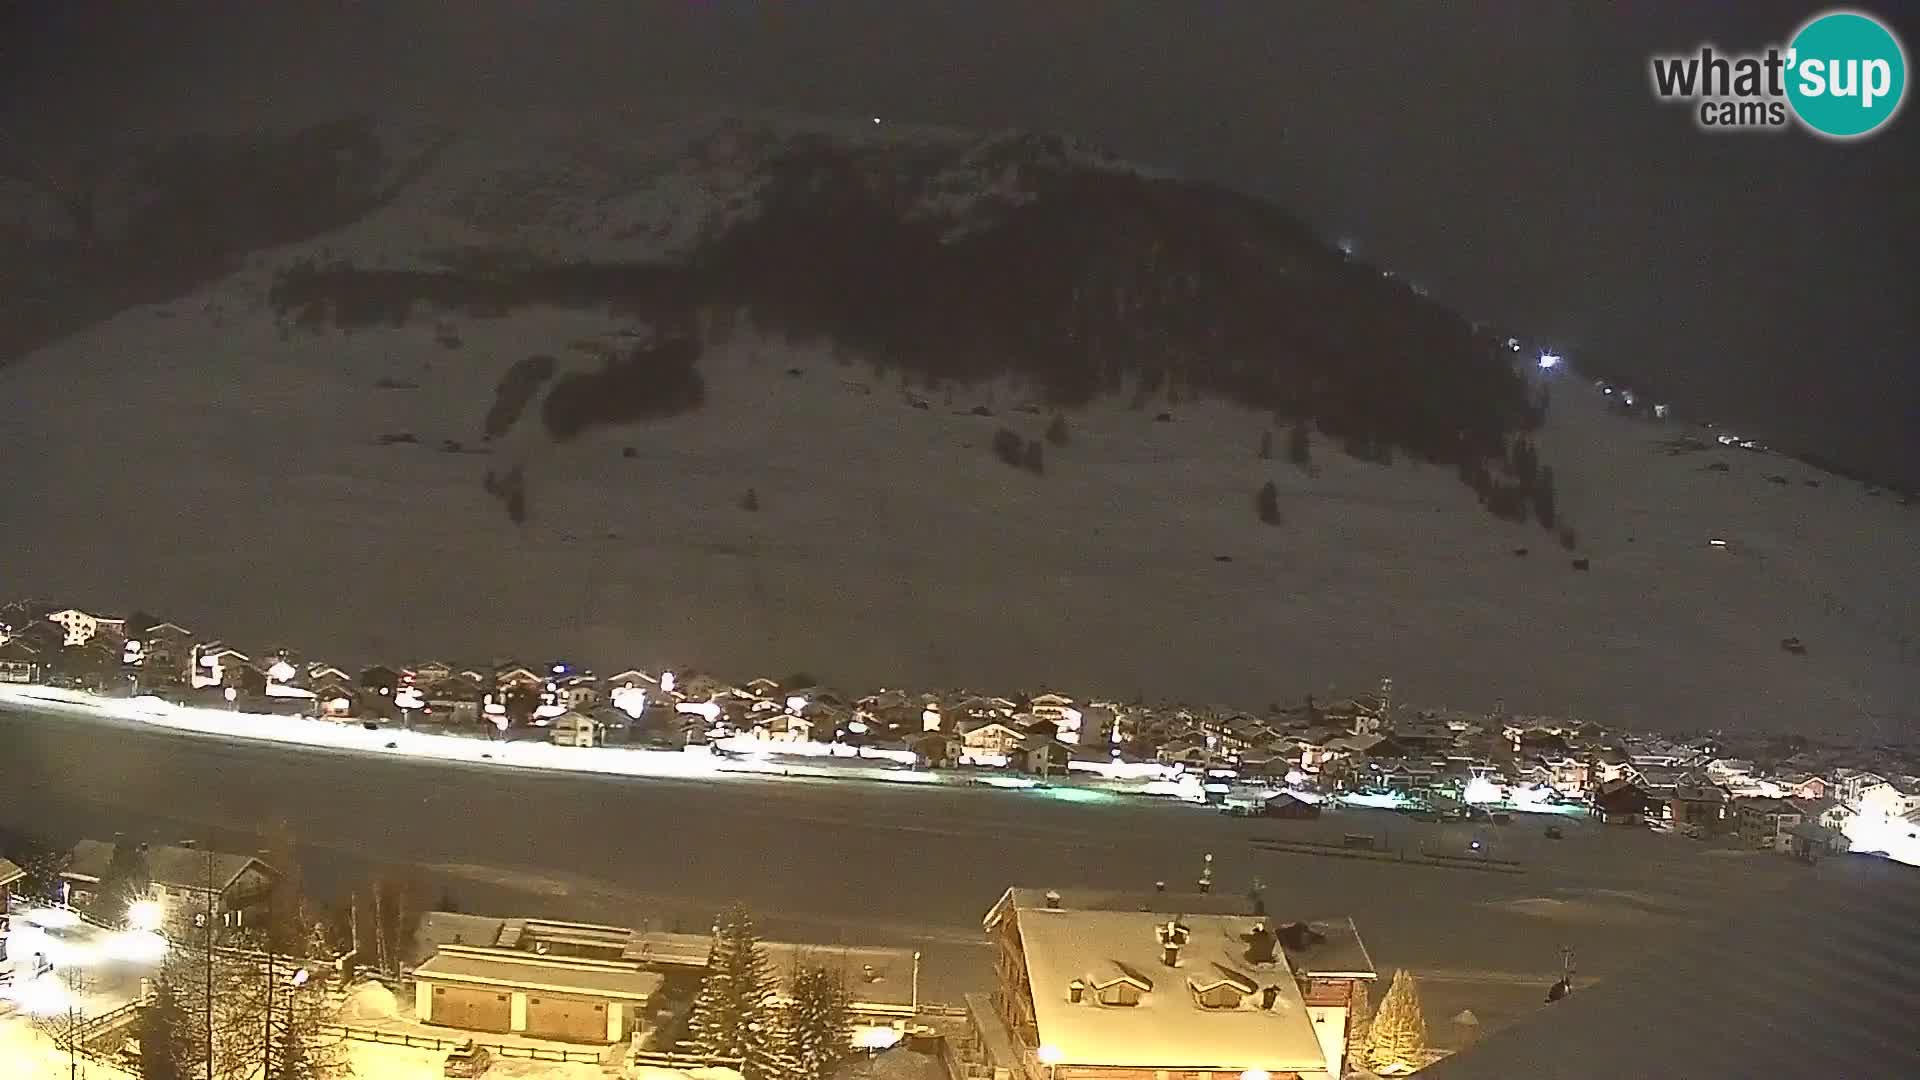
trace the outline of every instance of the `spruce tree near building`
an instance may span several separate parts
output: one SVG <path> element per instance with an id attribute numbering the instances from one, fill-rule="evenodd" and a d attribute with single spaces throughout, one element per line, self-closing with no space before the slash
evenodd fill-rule
<path id="1" fill-rule="evenodd" d="M 95 891 L 90 913 L 96 918 L 116 927 L 124 921 L 130 904 L 147 896 L 151 888 L 150 872 L 144 847 L 122 837 L 117 837 L 107 866 Z"/>
<path id="2" fill-rule="evenodd" d="M 819 966 L 802 966 L 794 974 L 791 1004 L 786 1015 L 786 1036 L 788 1055 L 792 1058 L 795 1080 L 827 1080 L 851 1054 L 851 1034 L 848 993 L 838 972 Z"/>
<path id="3" fill-rule="evenodd" d="M 1415 979 L 1406 969 L 1397 970 L 1388 991 L 1373 1018 L 1367 1040 L 1368 1063 L 1377 1071 L 1400 1073 L 1418 1069 L 1427 1063 L 1427 1029 Z"/>
<path id="4" fill-rule="evenodd" d="M 757 937 L 752 918 L 744 907 L 735 903 L 722 912 L 716 924 L 705 975 L 689 1021 L 689 1048 L 694 1054 L 741 1059 L 743 1080 L 783 1080 L 792 1075 L 792 1061 L 784 1054 L 781 1019 L 775 1000 L 778 982 Z"/>
<path id="5" fill-rule="evenodd" d="M 142 1080 L 188 1080 L 194 1074 L 187 1014 L 176 996 L 171 979 L 163 976 L 155 981 L 153 997 L 140 1010 L 136 1024 Z"/>

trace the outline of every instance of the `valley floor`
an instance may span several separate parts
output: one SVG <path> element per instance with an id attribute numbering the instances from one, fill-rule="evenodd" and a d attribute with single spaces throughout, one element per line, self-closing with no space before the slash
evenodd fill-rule
<path id="1" fill-rule="evenodd" d="M 0 760 L 0 788 L 10 793 L 6 825 L 63 840 L 117 833 L 168 842 L 190 837 L 225 850 L 254 850 L 262 823 L 284 815 L 295 829 L 309 887 L 324 894 L 362 885 L 372 873 L 397 873 L 415 881 L 418 895 L 453 897 L 464 909 L 699 932 L 721 905 L 739 898 L 756 911 L 766 934 L 790 940 L 900 945 L 924 950 L 923 994 L 944 1001 L 987 985 L 991 964 L 978 919 L 1008 884 L 1135 888 L 1197 874 L 1203 853 L 1214 853 L 1218 891 L 1240 894 L 1262 883 L 1270 910 L 1295 918 L 1354 917 L 1380 970 L 1406 967 L 1426 976 L 1435 1019 L 1471 1007 L 1488 1029 L 1531 1011 L 1559 972 L 1563 947 L 1574 949 L 1582 978 L 1607 979 L 1774 892 L 1802 870 L 1779 856 L 1709 849 L 1680 838 L 1575 823 L 1563 841 L 1546 841 L 1535 828 L 1421 824 L 1384 812 L 1344 810 L 1313 822 L 1244 821 L 1177 804 L 1061 802 L 1038 793 L 762 780 L 741 785 L 652 778 L 559 776 L 222 741 L 77 716 L 0 711 L 0 735 L 13 751 Z M 1527 872 L 1507 875 L 1281 853 L 1256 842 L 1275 835 L 1335 842 L 1357 830 L 1404 842 L 1463 848 L 1478 836 Z"/>

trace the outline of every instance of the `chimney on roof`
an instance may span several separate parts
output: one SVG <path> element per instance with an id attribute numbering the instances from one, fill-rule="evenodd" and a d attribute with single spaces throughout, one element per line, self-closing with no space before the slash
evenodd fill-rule
<path id="1" fill-rule="evenodd" d="M 1256 965 L 1274 963 L 1277 939 L 1275 934 L 1267 928 L 1264 922 L 1258 922 L 1247 939 L 1248 943 L 1247 958 L 1249 962 Z"/>
<path id="2" fill-rule="evenodd" d="M 1045 895 L 1045 907 L 1050 910 L 1057 910 L 1061 909 L 1061 902 L 1062 898 L 1058 892 L 1050 889 Z"/>
<path id="3" fill-rule="evenodd" d="M 1084 1000 L 1085 984 L 1081 979 L 1076 978 L 1069 983 L 1069 1003 L 1079 1004 Z"/>
<path id="4" fill-rule="evenodd" d="M 1156 935 L 1162 947 L 1162 960 L 1167 967 L 1177 967 L 1181 950 L 1187 942 L 1189 934 L 1188 928 L 1175 918 L 1169 920 L 1165 925 L 1156 927 Z"/>
<path id="5" fill-rule="evenodd" d="M 1158 893 L 1164 893 L 1166 890 L 1166 884 L 1164 880 L 1156 880 L 1155 885 L 1155 891 Z"/>
<path id="6" fill-rule="evenodd" d="M 1262 988 L 1261 1001 L 1261 1009 L 1270 1011 L 1274 1008 L 1280 994 L 1280 989 L 1276 984 Z"/>

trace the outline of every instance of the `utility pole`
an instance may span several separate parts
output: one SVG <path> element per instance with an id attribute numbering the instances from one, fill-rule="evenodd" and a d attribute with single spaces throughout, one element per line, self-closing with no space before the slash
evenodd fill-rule
<path id="1" fill-rule="evenodd" d="M 265 984 L 266 998 L 262 1053 L 262 1080 L 272 1080 L 273 1022 L 274 957 L 272 941 L 269 939 L 266 951 L 266 975 Z"/>
<path id="2" fill-rule="evenodd" d="M 205 909 L 200 915 L 205 929 L 205 996 L 206 1080 L 214 1080 L 214 1008 L 213 991 L 214 931 L 214 913 L 215 879 L 213 850 L 209 844 L 205 851 L 206 880 Z"/>

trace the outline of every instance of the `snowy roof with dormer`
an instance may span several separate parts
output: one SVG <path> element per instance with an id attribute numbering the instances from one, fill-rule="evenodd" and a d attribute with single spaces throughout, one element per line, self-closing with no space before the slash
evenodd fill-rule
<path id="1" fill-rule="evenodd" d="M 1286 1072 L 1325 1070 L 1327 1062 L 1284 950 L 1275 948 L 1269 961 L 1254 962 L 1248 939 L 1261 919 L 1249 916 L 1203 915 L 1170 916 L 1149 912 L 1020 908 L 1019 929 L 1033 996 L 1040 1045 L 1057 1050 L 1059 1064 L 1123 1065 L 1135 1068 Z M 1102 1004 L 1090 988 L 1072 1001 L 1073 982 L 1093 989 L 1116 981 L 1116 973 L 1125 973 L 1136 987 L 1149 983 L 1134 1005 Z M 1185 940 L 1170 968 L 1161 942 L 1171 921 L 1184 928 Z M 1202 1004 L 1201 992 L 1224 987 L 1235 990 L 1240 1004 L 1217 1008 Z"/>

